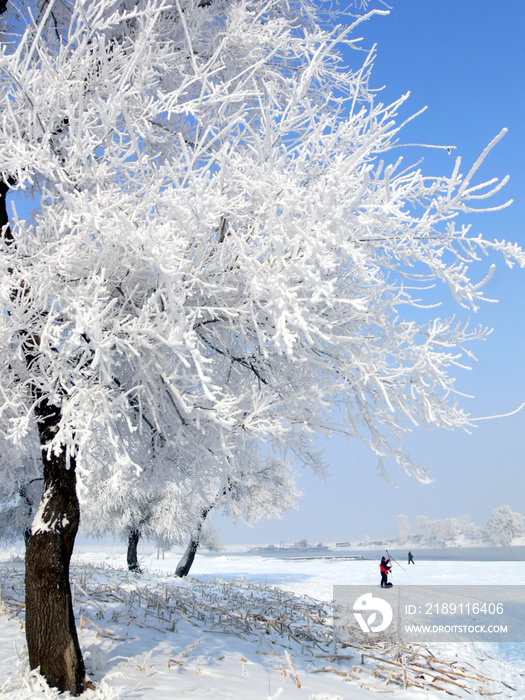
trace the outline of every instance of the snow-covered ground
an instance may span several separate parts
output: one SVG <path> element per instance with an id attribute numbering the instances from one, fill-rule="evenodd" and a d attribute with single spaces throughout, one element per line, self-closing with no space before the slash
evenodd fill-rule
<path id="1" fill-rule="evenodd" d="M 369 678 L 350 673 L 364 661 L 357 652 L 353 659 L 328 659 L 322 642 L 334 584 L 368 584 L 378 579 L 378 560 L 349 561 L 326 559 L 291 560 L 250 556 L 236 552 L 198 556 L 188 580 L 179 581 L 172 575 L 180 553 L 170 553 L 159 559 L 153 546 L 141 546 L 142 577 L 135 577 L 125 572 L 125 551 L 122 545 L 83 544 L 76 548 L 73 571 L 75 605 L 87 670 L 98 690 L 85 692 L 85 700 L 173 700 L 177 698 L 255 700 L 272 698 L 316 700 L 361 700 L 387 696 L 397 700 L 434 700 L 455 697 L 436 690 L 379 683 L 374 690 Z M 28 671 L 23 626 L 22 589 L 23 566 L 19 550 L 4 551 L 0 557 L 1 594 L 7 605 L 0 617 L 0 695 L 11 700 L 35 700 L 67 697 L 47 688 L 38 675 Z M 475 644 L 436 645 L 432 651 L 454 665 L 458 663 L 485 677 L 505 682 L 483 685 L 483 693 L 497 692 L 499 698 L 525 699 L 525 644 Z M 412 567 L 393 568 L 394 584 L 524 584 L 525 562 L 419 561 Z M 458 685 L 448 685 L 448 690 L 460 698 L 473 697 Z M 322 641 L 312 644 L 309 635 Z M 204 607 L 208 616 L 199 616 Z"/>

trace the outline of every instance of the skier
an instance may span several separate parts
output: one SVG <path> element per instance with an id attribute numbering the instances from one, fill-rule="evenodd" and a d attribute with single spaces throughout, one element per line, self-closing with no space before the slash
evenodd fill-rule
<path id="1" fill-rule="evenodd" d="M 411 551 L 409 551 L 408 554 L 408 564 L 412 563 L 412 564 L 416 565 L 415 564 Z"/>
<path id="2" fill-rule="evenodd" d="M 381 581 L 381 587 L 391 587 L 393 583 L 388 583 L 387 578 L 388 574 L 391 570 L 390 561 L 390 556 L 387 560 L 383 555 L 380 565 Z"/>

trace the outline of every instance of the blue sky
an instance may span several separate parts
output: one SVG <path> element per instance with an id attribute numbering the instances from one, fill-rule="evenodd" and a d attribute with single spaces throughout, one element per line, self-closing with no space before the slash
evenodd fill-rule
<path id="1" fill-rule="evenodd" d="M 481 167 L 479 178 L 511 176 L 498 204 L 512 197 L 514 204 L 506 210 L 469 217 L 474 233 L 482 232 L 487 238 L 512 239 L 525 246 L 525 3 L 521 0 L 509 0 L 502 5 L 488 0 L 392 0 L 389 17 L 375 17 L 358 28 L 365 48 L 376 44 L 378 53 L 372 79 L 373 87 L 384 87 L 382 101 L 389 102 L 410 90 L 411 97 L 403 115 L 407 116 L 427 105 L 427 111 L 408 126 L 404 142 L 456 145 L 452 156 L 443 151 L 411 149 L 414 162 L 424 157 L 423 170 L 429 174 L 450 174 L 457 154 L 463 158 L 463 173 L 504 126 L 510 130 Z M 397 488 L 377 475 L 376 458 L 360 442 L 335 439 L 323 443 L 331 477 L 324 482 L 298 467 L 299 485 L 304 494 L 298 508 L 277 521 L 262 521 L 251 529 L 240 523 L 233 527 L 223 519 L 214 519 L 225 543 L 287 542 L 305 538 L 312 542 L 342 540 L 358 541 L 366 535 L 376 538 L 395 534 L 397 514 L 406 514 L 412 524 L 419 513 L 434 519 L 466 514 L 483 526 L 494 506 L 505 504 L 525 514 L 525 410 L 509 418 L 481 422 L 472 434 L 442 431 L 413 433 L 404 443 L 413 459 L 429 468 L 436 482 L 426 486 L 407 476 L 394 464 L 387 465 Z M 510 412 L 525 400 L 525 270 L 508 269 L 501 258 L 495 258 L 497 272 L 485 289 L 485 296 L 498 299 L 498 304 L 485 304 L 471 320 L 495 329 L 489 339 L 472 347 L 478 358 L 470 371 L 459 372 L 457 388 L 476 397 L 464 400 L 464 405 L 474 417 Z M 482 279 L 490 263 L 484 261 L 476 272 Z"/>

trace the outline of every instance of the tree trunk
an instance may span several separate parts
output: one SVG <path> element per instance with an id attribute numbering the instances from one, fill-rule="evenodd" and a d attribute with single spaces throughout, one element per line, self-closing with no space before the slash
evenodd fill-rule
<path id="1" fill-rule="evenodd" d="M 79 506 L 76 489 L 75 459 L 70 456 L 68 461 L 65 448 L 58 453 L 50 453 L 43 447 L 44 494 L 33 523 L 26 551 L 26 572 L 25 576 L 26 598 L 26 636 L 31 670 L 40 667 L 40 671 L 50 685 L 62 692 L 68 691 L 73 695 L 79 695 L 86 687 L 84 665 L 76 631 L 69 578 L 69 569 L 75 538 L 79 524 Z M 60 408 L 51 405 L 45 400 L 41 400 L 36 409 L 41 446 L 49 443 L 60 419 Z"/>
<path id="2" fill-rule="evenodd" d="M 195 558 L 195 556 L 199 546 L 200 527 L 197 534 L 192 535 L 184 554 L 180 560 L 175 571 L 175 575 L 179 577 L 183 577 L 188 575 Z"/>
<path id="3" fill-rule="evenodd" d="M 142 573 L 138 562 L 137 549 L 139 540 L 141 535 L 140 530 L 132 527 L 129 533 L 128 538 L 127 558 L 128 570 L 138 573 Z"/>
<path id="4" fill-rule="evenodd" d="M 179 577 L 183 577 L 188 575 L 193 564 L 200 542 L 200 538 L 205 519 L 213 506 L 210 507 L 201 511 L 201 520 L 191 537 L 187 547 L 176 568 L 175 575 Z"/>

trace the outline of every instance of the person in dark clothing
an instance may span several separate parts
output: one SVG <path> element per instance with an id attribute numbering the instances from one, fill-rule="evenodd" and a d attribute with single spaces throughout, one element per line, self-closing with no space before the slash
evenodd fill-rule
<path id="1" fill-rule="evenodd" d="M 389 587 L 392 585 L 387 582 L 388 573 L 389 573 L 391 569 L 390 562 L 390 558 L 386 559 L 383 555 L 380 565 L 381 581 L 381 587 Z"/>
<path id="2" fill-rule="evenodd" d="M 408 554 L 408 564 L 412 563 L 412 564 L 416 565 L 415 564 L 411 551 L 409 551 Z"/>

